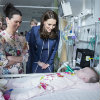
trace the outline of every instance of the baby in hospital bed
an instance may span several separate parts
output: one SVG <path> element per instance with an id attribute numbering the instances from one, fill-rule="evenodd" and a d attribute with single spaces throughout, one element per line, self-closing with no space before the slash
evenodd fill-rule
<path id="1" fill-rule="evenodd" d="M 47 74 L 42 76 L 32 77 L 25 77 L 21 78 L 13 79 L 7 83 L 9 84 L 7 85 L 8 89 L 12 89 L 10 97 L 10 100 L 25 100 L 30 98 L 36 96 L 49 93 L 55 91 L 63 89 L 69 89 L 76 85 L 78 83 L 95 83 L 99 81 L 99 77 L 95 70 L 91 69 L 93 68 L 88 67 L 84 68 L 80 70 L 74 71 L 74 73 L 68 72 L 55 73 L 51 74 Z"/>

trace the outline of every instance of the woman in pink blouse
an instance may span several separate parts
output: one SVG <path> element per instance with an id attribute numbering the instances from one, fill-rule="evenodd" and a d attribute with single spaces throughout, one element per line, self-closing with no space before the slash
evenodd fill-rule
<path id="1" fill-rule="evenodd" d="M 16 33 L 17 30 L 21 24 L 22 20 L 22 13 L 17 9 L 10 3 L 7 3 L 3 8 L 6 18 L 7 27 L 6 30 L 2 31 L 0 34 L 0 74 L 16 74 L 20 73 L 19 74 L 24 72 L 23 69 L 23 62 L 24 64 L 27 60 L 28 57 L 27 48 L 28 50 L 27 45 L 26 41 L 23 40 L 23 41 L 24 42 L 20 41 L 19 37 Z"/>

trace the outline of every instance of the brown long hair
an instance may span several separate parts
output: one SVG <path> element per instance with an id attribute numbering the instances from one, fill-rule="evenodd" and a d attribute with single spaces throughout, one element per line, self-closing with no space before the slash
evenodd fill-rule
<path id="1" fill-rule="evenodd" d="M 49 11 L 46 11 L 43 15 L 41 19 L 40 32 L 40 37 L 43 39 L 49 39 L 47 38 L 51 39 L 54 39 L 58 37 L 58 18 L 57 14 L 53 11 L 51 10 L 47 10 Z M 51 18 L 56 20 L 56 25 L 54 29 L 49 33 L 44 29 L 44 21 L 47 21 L 48 19 L 52 19 Z"/>

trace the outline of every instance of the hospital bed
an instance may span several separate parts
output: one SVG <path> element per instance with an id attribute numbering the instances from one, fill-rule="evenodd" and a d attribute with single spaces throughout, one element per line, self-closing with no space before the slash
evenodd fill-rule
<path id="1" fill-rule="evenodd" d="M 26 99 L 22 99 L 25 100 L 85 100 L 83 99 L 88 100 L 100 100 L 100 84 L 99 82 L 97 83 L 84 83 L 75 85 L 71 88 L 67 88 L 69 87 L 62 89 L 61 89 L 57 91 L 50 91 L 48 92 L 50 93 L 46 92 L 42 94 L 38 95 L 32 97 L 31 95 L 30 98 Z M 37 78 L 42 76 L 50 74 L 51 73 L 44 73 L 46 74 L 42 73 L 37 73 L 39 74 L 28 74 L 12 75 L 6 75 L 0 76 L 1 77 L 3 78 L 0 80 L 1 81 L 2 79 L 7 80 L 7 84 L 6 85 L 8 89 L 12 88 L 12 85 L 11 84 L 16 81 L 20 79 L 21 81 L 21 78 L 23 82 L 23 78 L 25 79 L 26 77 L 26 81 L 28 79 L 33 80 L 31 79 L 37 80 Z M 59 73 L 61 73 L 60 71 Z M 53 74 L 52 72 L 51 74 Z M 55 72 L 54 74 L 56 74 Z M 20 85 L 21 87 L 21 84 Z"/>
<path id="2" fill-rule="evenodd" d="M 94 84 L 83 84 L 85 85 L 82 84 L 78 86 L 74 87 L 76 88 L 68 89 L 69 90 L 65 89 L 67 90 L 56 91 L 53 93 L 48 94 L 44 95 L 29 99 L 30 100 L 100 100 L 100 84 L 98 83 Z"/>

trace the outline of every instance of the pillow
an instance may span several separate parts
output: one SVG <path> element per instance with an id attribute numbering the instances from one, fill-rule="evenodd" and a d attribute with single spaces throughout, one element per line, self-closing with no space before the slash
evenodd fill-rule
<path id="1" fill-rule="evenodd" d="M 5 100 L 3 96 L 3 94 L 0 90 L 0 100 Z"/>
<path id="2" fill-rule="evenodd" d="M 4 87 L 7 83 L 9 81 L 5 79 L 0 79 L 0 87 Z"/>
<path id="3" fill-rule="evenodd" d="M 21 77 L 23 78 L 10 79 L 7 85 L 7 87 L 15 89 L 13 88 L 24 88 L 28 87 L 26 88 L 32 87 L 36 87 L 40 82 L 40 77 Z"/>
<path id="4" fill-rule="evenodd" d="M 95 67 L 94 68 L 97 72 L 99 76 L 99 81 L 100 79 L 100 64 L 99 64 Z"/>
<path id="5" fill-rule="evenodd" d="M 27 100 L 32 97 L 37 96 L 44 92 L 45 90 L 42 88 L 34 87 L 36 88 L 31 87 L 29 88 L 17 88 L 12 91 L 10 97 L 11 100 Z"/>

